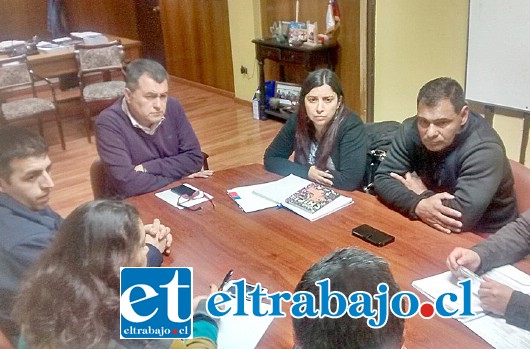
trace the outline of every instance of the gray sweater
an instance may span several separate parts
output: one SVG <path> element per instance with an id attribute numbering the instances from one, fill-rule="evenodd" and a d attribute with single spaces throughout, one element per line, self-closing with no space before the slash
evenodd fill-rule
<path id="1" fill-rule="evenodd" d="M 481 265 L 477 271 L 479 274 L 496 267 L 516 262 L 523 258 L 530 253 L 530 210 L 526 210 L 516 221 L 510 223 L 488 238 L 471 248 L 473 250 L 478 253 L 481 259 Z M 505 313 L 505 317 L 508 323 L 525 329 L 530 330 L 530 296 L 515 290 L 512 294 Z"/>

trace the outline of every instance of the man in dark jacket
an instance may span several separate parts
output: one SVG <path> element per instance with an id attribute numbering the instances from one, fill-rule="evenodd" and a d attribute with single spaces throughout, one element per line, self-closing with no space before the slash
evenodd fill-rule
<path id="1" fill-rule="evenodd" d="M 397 133 L 389 153 L 377 170 L 374 183 L 376 192 L 384 203 L 392 208 L 413 219 L 419 219 L 431 226 L 445 233 L 467 231 L 492 233 L 516 218 L 517 214 L 512 172 L 501 139 L 489 124 L 479 115 L 469 110 L 461 87 L 455 80 L 448 78 L 439 78 L 429 82 L 420 89 L 417 100 L 417 115 L 404 121 Z"/>
<path id="2" fill-rule="evenodd" d="M 50 192 L 54 185 L 50 175 L 51 161 L 48 155 L 48 148 L 42 138 L 24 129 L 9 127 L 0 129 L 0 242 L 0 309 L 0 329 L 9 337 L 15 336 L 18 331 L 10 316 L 11 305 L 18 291 L 23 275 L 35 261 L 42 251 L 50 245 L 53 237 L 62 221 L 61 217 L 48 207 Z"/>
<path id="3" fill-rule="evenodd" d="M 51 190 L 54 186 L 50 171 L 52 163 L 48 155 L 48 147 L 41 137 L 23 128 L 11 127 L 0 128 L 0 289 L 0 330 L 14 341 L 19 332 L 10 316 L 13 301 L 19 290 L 21 280 L 43 251 L 51 244 L 55 234 L 62 222 L 62 218 L 48 206 Z M 149 247 L 148 266 L 159 266 L 162 261 L 161 251 L 170 246 L 172 240 L 169 229 L 156 220 L 153 224 L 146 225 L 146 241 Z"/>

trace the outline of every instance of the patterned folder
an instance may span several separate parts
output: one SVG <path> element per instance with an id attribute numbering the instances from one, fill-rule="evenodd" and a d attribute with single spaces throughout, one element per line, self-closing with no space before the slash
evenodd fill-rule
<path id="1" fill-rule="evenodd" d="M 315 183 L 312 183 L 299 190 L 286 199 L 285 202 L 300 208 L 308 212 L 312 213 L 316 212 L 340 196 L 340 194 L 329 188 Z"/>

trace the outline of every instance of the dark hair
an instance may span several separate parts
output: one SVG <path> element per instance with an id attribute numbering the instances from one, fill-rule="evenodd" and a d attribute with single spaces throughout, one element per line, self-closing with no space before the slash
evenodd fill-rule
<path id="1" fill-rule="evenodd" d="M 167 72 L 163 66 L 159 63 L 155 61 L 147 59 L 137 59 L 128 64 L 126 68 L 126 86 L 130 91 L 135 91 L 138 86 L 138 82 L 141 76 L 145 74 L 152 79 L 158 83 L 162 83 L 163 81 L 167 80 L 168 76 Z"/>
<path id="2" fill-rule="evenodd" d="M 115 329 L 119 316 L 119 277 L 120 267 L 127 266 L 141 246 L 141 235 L 138 211 L 132 206 L 123 202 L 114 200 L 96 200 L 82 205 L 74 210 L 63 222 L 51 246 L 41 257 L 33 268 L 29 278 L 23 283 L 21 291 L 13 310 L 13 316 L 21 326 L 22 332 L 28 346 L 33 349 L 50 348 L 58 349 L 75 348 L 100 348 L 108 340 Z"/>
<path id="3" fill-rule="evenodd" d="M 441 77 L 430 81 L 423 86 L 420 90 L 417 97 L 417 107 L 420 103 L 430 107 L 435 107 L 442 99 L 449 99 L 454 108 L 455 113 L 459 114 L 463 107 L 467 105 L 464 95 L 464 92 L 460 84 L 454 79 L 446 77 Z"/>
<path id="4" fill-rule="evenodd" d="M 22 159 L 30 157 L 37 157 L 45 155 L 48 153 L 48 146 L 42 137 L 24 128 L 8 126 L 6 127 L 0 128 L 0 178 L 2 178 L 8 182 L 12 172 L 11 162 L 16 159 Z"/>
<path id="5" fill-rule="evenodd" d="M 320 307 L 318 295 L 319 290 L 315 282 L 329 277 L 331 290 L 341 292 L 348 297 L 352 293 L 358 291 L 364 291 L 373 295 L 378 293 L 377 289 L 378 283 L 387 283 L 389 287 L 389 299 L 400 290 L 391 273 L 385 260 L 370 253 L 356 248 L 351 247 L 337 250 L 322 259 L 307 270 L 296 287 L 294 292 L 303 291 L 310 292 L 316 296 L 316 307 Z M 404 321 L 389 312 L 388 321 L 385 326 L 379 329 L 373 329 L 368 326 L 364 317 L 355 319 L 346 314 L 339 318 L 319 317 L 313 318 L 305 317 L 297 319 L 293 318 L 293 325 L 298 345 L 303 349 L 315 349 L 398 348 L 402 345 L 404 326 Z M 331 310 L 335 308 L 337 303 L 332 303 Z"/>
<path id="6" fill-rule="evenodd" d="M 332 70 L 326 69 L 320 69 L 310 73 L 303 83 L 300 96 L 300 103 L 298 113 L 298 123 L 295 137 L 299 151 L 295 160 L 300 163 L 307 164 L 312 142 L 316 141 L 315 128 L 313 123 L 308 117 L 305 105 L 305 96 L 314 88 L 328 84 L 337 95 L 341 103 L 334 116 L 332 121 L 328 124 L 322 135 L 316 155 L 315 164 L 319 169 L 326 169 L 328 160 L 335 142 L 340 123 L 350 113 L 342 104 L 343 92 L 339 78 Z"/>

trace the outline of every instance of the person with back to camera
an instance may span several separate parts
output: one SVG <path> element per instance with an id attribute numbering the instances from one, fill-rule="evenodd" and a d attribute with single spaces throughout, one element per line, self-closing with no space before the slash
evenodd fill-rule
<path id="1" fill-rule="evenodd" d="M 446 264 L 453 274 L 460 276 L 459 267 L 463 266 L 479 274 L 486 272 L 496 267 L 514 263 L 526 257 L 530 252 L 530 210 L 527 210 L 518 218 L 484 240 L 469 249 L 457 247 L 447 257 Z M 530 331 L 530 295 L 512 289 L 508 286 L 484 276 L 478 292 L 483 309 L 504 317 L 508 323 Z"/>
<path id="2" fill-rule="evenodd" d="M 387 322 L 383 327 L 376 329 L 369 327 L 365 317 L 353 318 L 347 314 L 337 318 L 325 317 L 313 317 L 293 318 L 293 323 L 295 339 L 295 349 L 404 349 L 404 318 L 399 318 L 390 311 Z M 336 250 L 323 258 L 308 269 L 303 276 L 293 292 L 305 291 L 313 294 L 319 300 L 319 287 L 314 283 L 326 279 L 330 279 L 330 291 L 339 291 L 347 297 L 352 293 L 362 291 L 374 295 L 378 293 L 377 287 L 381 283 L 385 283 L 389 286 L 388 293 L 389 299 L 401 290 L 392 275 L 387 262 L 382 258 L 360 249 L 352 247 Z"/>
<path id="3" fill-rule="evenodd" d="M 321 69 L 310 73 L 302 85 L 299 109 L 296 115 L 290 117 L 265 152 L 264 159 L 265 168 L 269 171 L 285 176 L 293 174 L 320 184 L 346 190 L 353 190 L 362 188 L 365 171 L 367 151 L 367 140 L 361 118 L 344 106 L 344 94 L 339 80 L 336 74 L 328 69 Z M 294 151 L 294 162 L 289 159 Z"/>
<path id="4" fill-rule="evenodd" d="M 119 329 L 120 319 L 120 267 L 145 267 L 147 262 L 146 234 L 137 210 L 131 205 L 115 200 L 96 200 L 79 206 L 64 220 L 52 245 L 42 256 L 23 285 L 13 311 L 13 317 L 19 322 L 22 332 L 18 349 L 70 349 L 75 348 L 96 349 L 211 349 L 216 347 L 218 327 L 216 322 L 205 312 L 206 297 L 196 297 L 197 307 L 194 316 L 194 338 L 186 341 L 162 339 L 152 340 L 134 339 L 120 339 Z M 156 242 L 160 254 L 166 249 L 166 240 Z M 211 291 L 217 291 L 215 285 L 210 285 Z"/>

